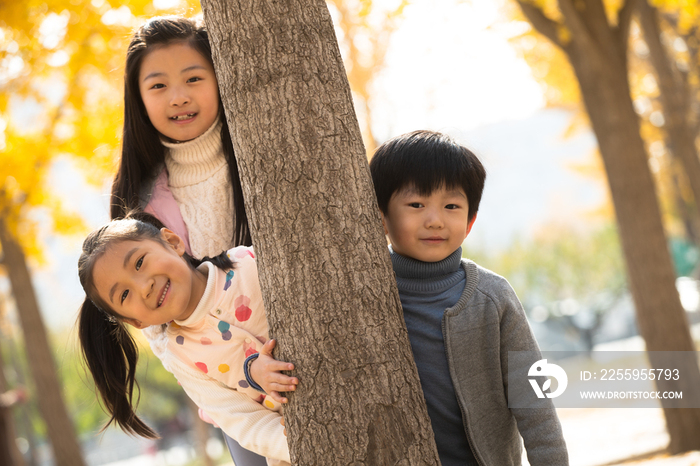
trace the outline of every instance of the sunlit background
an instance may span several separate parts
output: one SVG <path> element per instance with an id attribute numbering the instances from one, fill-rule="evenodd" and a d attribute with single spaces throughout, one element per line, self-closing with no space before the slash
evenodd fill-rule
<path id="1" fill-rule="evenodd" d="M 386 0 L 382 1 L 332 0 L 329 5 L 355 100 L 356 110 L 369 156 L 385 139 L 420 128 L 446 132 L 481 156 L 489 175 L 476 224 L 464 246 L 464 255 L 508 278 L 518 293 L 543 350 L 645 349 L 638 334 L 605 175 L 573 75 L 562 54 L 534 31 L 514 2 L 505 0 Z M 25 250 L 44 322 L 50 332 L 69 410 L 84 447 L 87 464 L 116 466 L 203 464 L 188 444 L 192 412 L 183 408 L 183 392 L 152 356 L 143 368 L 143 414 L 162 431 L 173 433 L 158 443 L 128 441 L 111 428 L 101 437 L 95 435 L 104 420 L 85 374 L 79 370 L 73 325 L 83 294 L 75 272 L 80 245 L 86 232 L 108 221 L 108 197 L 117 159 L 121 124 L 121 93 L 124 53 L 132 29 L 150 15 L 175 13 L 198 14 L 200 6 L 172 0 L 138 1 L 112 5 L 107 0 L 14 2 L 0 7 L 0 194 L 8 200 L 3 214 Z M 679 279 L 677 284 L 696 342 L 700 340 L 697 283 L 698 249 L 690 232 L 698 221 L 697 214 L 687 216 L 677 202 L 678 195 L 694 206 L 686 181 L 677 179 L 663 137 L 664 118 L 653 73 L 644 61 L 648 51 L 634 22 L 630 40 L 632 90 L 658 187 L 670 247 Z M 573 465 L 617 464 L 625 459 L 661 456 L 668 439 L 661 410 L 564 410 L 560 413 Z M 31 386 L 23 349 L 25 344 L 8 278 L 0 272 L 0 343 L 8 387 Z M 29 464 L 52 464 L 38 410 L 30 397 L 26 410 L 15 410 L 19 445 Z M 690 58 L 684 37 L 669 26 L 664 39 L 680 62 Z M 213 428 L 208 453 L 222 462 L 228 457 Z M 700 464 L 697 454 L 684 464 Z"/>

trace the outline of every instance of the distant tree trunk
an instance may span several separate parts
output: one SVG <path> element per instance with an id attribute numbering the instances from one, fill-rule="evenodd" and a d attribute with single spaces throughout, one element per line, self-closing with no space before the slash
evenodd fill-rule
<path id="1" fill-rule="evenodd" d="M 0 216 L 0 243 L 2 247 L 3 259 L 2 263 L 7 271 L 24 335 L 28 360 L 34 381 L 36 397 L 42 416 L 46 423 L 48 435 L 52 445 L 56 466 L 84 466 L 84 462 L 80 446 L 63 400 L 52 354 L 31 281 L 30 275 L 22 249 L 7 229 L 4 219 Z"/>
<path id="2" fill-rule="evenodd" d="M 696 202 L 690 200 L 684 194 L 688 181 L 685 168 L 680 160 L 671 152 L 669 152 L 669 158 L 671 174 L 671 194 L 676 210 L 684 229 L 687 240 L 700 248 L 700 237 L 698 233 L 698 225 L 700 218 Z M 668 141 L 666 146 L 670 147 Z"/>
<path id="3" fill-rule="evenodd" d="M 668 247 L 646 151 L 640 132 L 638 117 L 633 107 L 628 80 L 626 55 L 629 23 L 636 0 L 627 0 L 619 12 L 617 26 L 609 26 L 602 0 L 558 0 L 570 40 L 560 34 L 561 25 L 548 18 L 533 4 L 518 0 L 523 12 L 536 29 L 560 47 L 568 56 L 577 77 L 587 112 L 596 135 L 606 171 L 614 206 L 631 289 L 635 304 L 638 326 L 648 351 L 695 351 L 688 324 L 675 284 L 675 274 Z M 670 440 L 669 449 L 672 453 L 700 449 L 700 409 L 664 409 Z M 700 369 L 696 366 L 689 369 L 687 378 L 670 385 L 657 381 L 658 390 L 676 390 L 694 394 L 700 384 Z M 650 360 L 653 368 L 655 362 L 651 353 Z"/>
<path id="4" fill-rule="evenodd" d="M 7 466 L 24 466 L 23 457 L 17 446 L 16 439 L 17 438 L 11 406 L 5 406 L 0 401 L 0 465 Z M 0 396 L 8 390 L 4 370 L 4 358 L 0 350 Z"/>
<path id="5" fill-rule="evenodd" d="M 438 465 L 439 460 L 408 338 L 359 130 L 330 15 L 323 0 L 276 2 L 243 1 L 203 0 L 203 10 L 210 34 L 217 74 L 239 167 L 257 258 L 262 290 L 272 335 L 279 340 L 278 358 L 294 362 L 301 383 L 284 412 L 292 461 L 297 464 Z"/>
<path id="6" fill-rule="evenodd" d="M 31 421 L 30 410 L 25 408 L 19 414 L 19 418 L 17 428 L 19 435 L 23 436 L 27 440 L 28 448 L 27 456 L 26 460 L 27 466 L 38 466 L 37 451 L 37 441 L 35 432 Z M 17 385 L 27 387 L 27 379 L 24 373 L 24 369 L 20 361 L 20 357 L 17 346 L 17 339 L 13 338 L 9 345 L 9 358 L 12 362 L 12 366 L 15 372 Z"/>
<path id="7" fill-rule="evenodd" d="M 685 169 L 684 171 L 690 184 L 695 202 L 696 212 L 693 218 L 697 220 L 700 212 L 700 161 L 695 142 L 697 134 L 695 122 L 690 110 L 691 95 L 687 83 L 671 58 L 661 40 L 661 32 L 657 10 L 649 4 L 647 0 L 639 0 L 639 20 L 650 54 L 650 60 L 655 71 L 659 89 L 659 97 L 662 104 L 665 122 L 664 127 L 667 137 L 667 143 L 674 158 L 678 158 Z M 695 242 L 696 238 L 694 228 L 689 233 L 690 239 Z M 684 215 L 684 205 L 679 205 L 680 215 Z M 684 219 L 687 226 L 690 220 Z"/>
<path id="8" fill-rule="evenodd" d="M 206 448 L 209 436 L 207 424 L 199 418 L 197 405 L 188 397 L 187 402 L 190 414 L 194 436 L 194 444 L 196 452 L 202 466 L 214 466 L 214 463 L 207 452 Z"/>

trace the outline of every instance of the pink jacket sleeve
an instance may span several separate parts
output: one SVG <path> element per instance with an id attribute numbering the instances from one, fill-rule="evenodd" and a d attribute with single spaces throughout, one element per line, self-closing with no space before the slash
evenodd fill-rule
<path id="1" fill-rule="evenodd" d="M 164 167 L 156 179 L 154 185 L 149 202 L 144 209 L 144 211 L 153 215 L 159 219 L 166 227 L 174 232 L 183 239 L 187 253 L 191 255 L 188 232 L 180 211 L 179 206 L 168 186 L 168 175 L 167 171 Z"/>

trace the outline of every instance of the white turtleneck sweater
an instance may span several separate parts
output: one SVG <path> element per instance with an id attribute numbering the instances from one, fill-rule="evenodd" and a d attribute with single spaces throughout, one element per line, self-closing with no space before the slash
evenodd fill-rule
<path id="1" fill-rule="evenodd" d="M 192 255 L 199 258 L 207 256 L 213 257 L 232 247 L 233 225 L 233 197 L 228 167 L 223 151 L 221 139 L 222 120 L 217 119 L 216 123 L 200 136 L 193 140 L 181 143 L 162 142 L 167 149 L 165 161 L 168 172 L 169 187 L 179 207 L 183 219 L 187 227 Z"/>

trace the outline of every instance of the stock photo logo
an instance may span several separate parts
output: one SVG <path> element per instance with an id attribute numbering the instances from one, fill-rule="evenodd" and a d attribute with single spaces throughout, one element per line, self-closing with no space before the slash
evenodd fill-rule
<path id="1" fill-rule="evenodd" d="M 536 379 L 532 378 L 528 379 L 535 393 L 538 398 L 555 398 L 561 395 L 566 389 L 568 382 L 568 378 L 566 372 L 558 365 L 551 363 L 547 363 L 547 359 L 541 359 L 533 364 L 528 371 L 528 377 L 548 377 L 541 387 Z M 557 389 L 551 393 L 543 393 L 551 387 L 552 377 L 557 381 Z"/>

